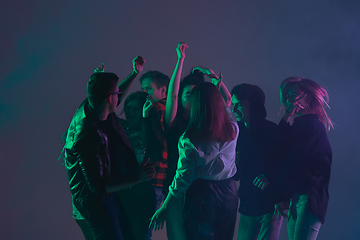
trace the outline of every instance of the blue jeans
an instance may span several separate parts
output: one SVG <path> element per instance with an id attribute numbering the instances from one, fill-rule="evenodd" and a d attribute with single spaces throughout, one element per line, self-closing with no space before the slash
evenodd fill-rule
<path id="1" fill-rule="evenodd" d="M 262 240 L 276 240 L 278 239 L 283 220 L 283 217 L 276 214 L 275 215 L 271 212 L 260 216 L 249 216 L 242 214 L 240 214 L 238 234 L 238 240 L 255 240 L 253 239 Z"/>
<path id="2" fill-rule="evenodd" d="M 306 194 L 299 195 L 295 193 L 290 202 L 288 221 L 287 225 L 288 235 L 289 240 L 316 240 L 319 230 L 321 226 L 321 222 L 316 215 L 308 210 L 308 195 Z"/>
<path id="3" fill-rule="evenodd" d="M 154 188 L 156 199 L 156 204 L 154 214 L 160 207 L 162 202 L 164 201 L 165 197 L 163 193 L 162 192 L 163 187 L 154 186 Z M 146 235 L 146 236 L 145 240 L 151 240 L 153 228 L 154 228 L 154 223 L 148 231 Z"/>

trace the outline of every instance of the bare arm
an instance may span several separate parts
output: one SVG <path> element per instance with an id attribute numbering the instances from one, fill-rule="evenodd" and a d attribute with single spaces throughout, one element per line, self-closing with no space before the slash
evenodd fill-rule
<path id="1" fill-rule="evenodd" d="M 138 56 L 132 60 L 133 64 L 133 71 L 123 80 L 118 84 L 119 91 L 122 91 L 122 94 L 120 98 L 118 99 L 121 101 L 126 97 L 127 93 L 137 76 L 142 72 L 144 64 L 145 64 L 145 60 L 143 57 L 139 56 Z"/>
<path id="2" fill-rule="evenodd" d="M 178 97 L 180 82 L 181 74 L 185 57 L 185 49 L 188 47 L 186 43 L 182 42 L 179 42 L 176 49 L 178 57 L 178 59 L 173 73 L 169 84 L 167 96 L 166 107 L 164 117 L 164 122 L 165 126 L 169 126 L 174 119 L 176 115 L 178 106 Z"/>

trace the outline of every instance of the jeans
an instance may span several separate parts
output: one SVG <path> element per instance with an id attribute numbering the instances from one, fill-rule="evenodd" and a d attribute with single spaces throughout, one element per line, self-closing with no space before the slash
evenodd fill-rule
<path id="1" fill-rule="evenodd" d="M 154 186 L 154 188 L 156 199 L 156 204 L 154 214 L 160 207 L 162 202 L 164 201 L 165 197 L 163 193 L 162 192 L 163 187 Z M 146 236 L 145 240 L 151 240 L 153 228 L 154 228 L 154 223 L 149 229 L 146 235 Z"/>
<path id="2" fill-rule="evenodd" d="M 248 216 L 240 213 L 239 227 L 238 232 L 238 240 L 276 240 L 278 239 L 283 220 L 283 217 L 276 214 L 275 215 L 271 212 L 260 216 Z"/>
<path id="3" fill-rule="evenodd" d="M 288 221 L 287 225 L 288 235 L 289 240 L 316 240 L 319 230 L 321 226 L 321 222 L 316 215 L 308 210 L 308 194 L 297 195 L 299 194 L 294 194 L 292 198 L 290 203 Z"/>
<path id="4" fill-rule="evenodd" d="M 86 239 L 92 239 L 87 236 L 90 231 L 94 240 L 123 240 L 122 234 L 120 229 L 119 220 L 119 210 L 116 201 L 116 196 L 113 192 L 112 194 L 108 194 L 104 197 L 101 205 L 99 209 L 95 209 L 91 212 L 92 216 L 91 220 L 89 219 L 85 219 L 87 226 L 83 224 L 78 223 L 82 230 Z"/>

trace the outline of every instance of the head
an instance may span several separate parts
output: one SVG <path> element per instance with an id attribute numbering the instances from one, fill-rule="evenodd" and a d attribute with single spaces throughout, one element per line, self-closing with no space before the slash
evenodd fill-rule
<path id="1" fill-rule="evenodd" d="M 298 95 L 304 94 L 304 97 L 297 103 L 302 106 L 297 114 L 316 114 L 323 123 L 328 130 L 333 127 L 333 123 L 326 113 L 325 106 L 329 107 L 328 103 L 329 97 L 327 91 L 322 87 L 311 79 L 296 77 L 289 77 L 284 80 L 281 84 L 280 89 L 280 99 L 282 107 L 287 108 L 295 99 Z"/>
<path id="2" fill-rule="evenodd" d="M 191 107 L 190 102 L 190 94 L 193 88 L 198 85 L 204 82 L 204 77 L 203 75 L 200 71 L 196 70 L 195 71 L 186 76 L 181 82 L 180 84 L 179 91 L 178 106 L 178 111 L 180 111 L 180 114 L 184 114 L 184 111 L 188 113 L 189 115 Z"/>
<path id="3" fill-rule="evenodd" d="M 225 142 L 235 138 L 235 133 L 231 124 L 225 112 L 224 101 L 217 87 L 215 87 L 211 82 L 204 82 L 194 87 L 191 93 L 190 98 L 191 109 L 190 112 L 190 119 L 188 127 L 186 131 L 186 136 L 192 140 L 209 141 L 216 141 Z"/>
<path id="4" fill-rule="evenodd" d="M 170 80 L 168 76 L 158 71 L 148 71 L 148 72 L 142 75 L 140 79 L 141 86 L 141 90 L 148 93 L 154 100 L 155 101 L 157 101 L 167 97 L 167 91 L 169 83 Z"/>
<path id="5" fill-rule="evenodd" d="M 143 106 L 146 101 L 148 94 L 145 92 L 134 92 L 129 95 L 126 99 L 124 103 L 124 109 L 126 120 L 127 120 L 129 124 L 129 128 L 132 129 L 141 130 L 142 124 L 142 112 Z"/>
<path id="6" fill-rule="evenodd" d="M 265 104 L 265 95 L 262 89 L 258 86 L 244 83 L 236 86 L 231 90 L 232 100 L 233 107 L 232 110 L 236 115 L 237 121 L 241 121 L 246 124 L 250 124 L 251 122 L 256 121 L 262 120 L 266 118 L 267 114 L 264 104 Z"/>
<path id="7" fill-rule="evenodd" d="M 109 108 L 110 112 L 114 112 L 119 102 L 118 100 L 120 95 L 115 93 L 119 91 L 117 84 L 119 79 L 119 78 L 116 74 L 107 72 L 97 72 L 92 74 L 87 84 L 87 94 L 89 103 L 92 108 L 98 108 L 101 106 L 105 106 Z"/>

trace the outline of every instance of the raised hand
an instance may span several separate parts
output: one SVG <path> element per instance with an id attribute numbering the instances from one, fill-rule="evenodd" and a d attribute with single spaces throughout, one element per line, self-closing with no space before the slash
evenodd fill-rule
<path id="1" fill-rule="evenodd" d="M 105 68 L 104 63 L 102 63 L 93 71 L 96 72 L 105 72 Z"/>
<path id="2" fill-rule="evenodd" d="M 185 42 L 179 42 L 176 48 L 177 54 L 179 59 L 184 59 L 185 57 L 185 49 L 189 47 L 188 46 Z"/>
<path id="3" fill-rule="evenodd" d="M 146 100 L 146 101 L 143 106 L 143 116 L 144 118 L 149 116 L 150 109 L 152 108 L 153 104 L 153 100 L 151 96 L 149 95 Z"/>
<path id="4" fill-rule="evenodd" d="M 141 73 L 143 69 L 143 67 L 145 63 L 145 59 L 143 57 L 139 56 L 138 56 L 132 60 L 133 64 L 133 71 L 136 73 Z"/>

